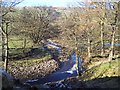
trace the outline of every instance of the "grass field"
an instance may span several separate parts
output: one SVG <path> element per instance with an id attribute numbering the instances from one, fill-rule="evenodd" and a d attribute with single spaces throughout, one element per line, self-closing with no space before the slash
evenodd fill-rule
<path id="1" fill-rule="evenodd" d="M 31 41 L 28 37 L 26 40 L 27 43 L 25 48 L 23 48 L 24 40 L 25 37 L 23 36 L 9 36 L 9 40 L 8 44 L 9 50 L 9 63 L 11 63 L 15 65 L 16 67 L 18 64 L 23 65 L 21 64 L 26 65 L 24 64 L 29 65 L 35 62 L 40 62 L 46 60 L 48 60 L 52 57 L 47 53 L 48 52 L 44 50 L 40 47 L 36 46 L 32 46 L 33 44 L 32 39 Z M 1 61 L 0 64 L 0 66 L 3 66 L 3 61 Z"/>
<path id="2" fill-rule="evenodd" d="M 11 36 L 10 35 L 8 44 L 9 48 L 23 48 L 24 44 L 24 38 L 26 38 L 26 48 L 28 48 L 32 47 L 33 43 L 31 39 L 30 41 L 30 38 L 27 38 L 23 36 Z"/>

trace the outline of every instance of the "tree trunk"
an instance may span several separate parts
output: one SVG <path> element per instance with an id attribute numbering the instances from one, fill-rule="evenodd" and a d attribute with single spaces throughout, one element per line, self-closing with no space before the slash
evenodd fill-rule
<path id="1" fill-rule="evenodd" d="M 87 40 L 88 38 L 88 43 L 87 41 L 88 45 L 88 49 L 87 47 L 88 51 L 88 57 L 90 60 L 91 56 L 91 49 L 90 51 L 91 47 L 90 43 L 91 45 L 90 41 L 89 34 Z"/>
<path id="2" fill-rule="evenodd" d="M 7 71 L 8 59 L 8 36 L 6 34 L 5 39 L 5 55 L 4 59 L 5 57 L 4 67 L 5 71 Z"/>
<path id="3" fill-rule="evenodd" d="M 4 67 L 5 71 L 7 71 L 8 63 L 8 33 L 7 35 L 8 27 L 8 22 L 6 25 L 6 34 L 4 35 L 5 37 L 5 46 L 4 44 L 5 52 L 5 56 L 4 59 L 5 57 Z"/>
<path id="4" fill-rule="evenodd" d="M 2 45 L 2 35 L 3 35 L 0 29 L 0 61 L 2 61 L 2 47 L 3 45 Z M 1 28 L 0 28 L 1 29 Z"/>
<path id="5" fill-rule="evenodd" d="M 27 42 L 26 38 L 24 38 L 23 45 L 23 53 L 25 53 L 25 50 Z"/>
<path id="6" fill-rule="evenodd" d="M 1 15 L 0 18 L 0 61 L 2 61 L 2 37 L 3 35 L 1 31 L 2 31 L 2 17 Z M 1 12 L 0 12 L 0 15 L 3 13 Z M 0 6 L 0 8 L 1 8 L 1 7 Z"/>
<path id="7" fill-rule="evenodd" d="M 4 48 L 5 42 L 5 38 L 3 32 L 2 34 L 2 61 L 5 61 L 5 46 Z"/>
<path id="8" fill-rule="evenodd" d="M 75 51 L 76 55 L 76 61 L 77 69 L 77 73 L 79 76 L 78 65 L 78 51 L 76 46 L 76 53 Z"/>
<path id="9" fill-rule="evenodd" d="M 1 37 L 2 41 L 2 44 L 1 42 L 2 46 L 2 61 L 5 61 L 5 57 L 4 59 L 5 55 L 5 49 L 4 51 L 5 40 L 5 36 L 4 38 L 5 33 L 3 32 L 1 32 L 2 34 L 2 39 Z M 4 27 L 3 29 L 3 21 L 1 21 L 1 31 L 3 31 Z"/>
<path id="10" fill-rule="evenodd" d="M 78 50 L 78 46 L 77 41 L 78 43 L 77 37 L 75 37 L 75 44 L 76 46 L 75 51 L 76 55 L 76 59 L 77 71 L 78 76 L 80 76 L 80 71 L 78 61 L 79 63 L 78 59 L 79 60 L 78 58 L 79 54 Z"/>
<path id="11" fill-rule="evenodd" d="M 112 37 L 110 50 L 109 56 L 108 60 L 111 61 L 113 57 L 114 53 L 114 48 L 115 36 L 115 28 L 117 27 L 113 26 L 112 27 Z"/>
<path id="12" fill-rule="evenodd" d="M 108 60 L 111 61 L 114 55 L 114 47 L 115 39 L 115 35 L 116 29 L 118 25 L 117 26 L 118 22 L 119 18 L 118 20 L 119 13 L 118 15 L 119 8 L 119 4 L 118 3 L 118 7 L 115 14 L 114 23 L 111 24 L 112 28 L 112 38 L 111 43 L 110 52 Z"/>
<path id="13" fill-rule="evenodd" d="M 104 28 L 104 24 L 105 23 L 101 22 L 101 56 L 105 55 L 104 54 L 104 38 L 103 40 L 104 34 L 103 32 Z"/>

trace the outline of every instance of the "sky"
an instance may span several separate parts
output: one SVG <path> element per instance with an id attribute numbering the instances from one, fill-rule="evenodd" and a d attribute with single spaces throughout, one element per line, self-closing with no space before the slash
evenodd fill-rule
<path id="1" fill-rule="evenodd" d="M 22 1 L 19 5 L 16 6 L 48 6 L 61 7 L 66 7 L 70 5 L 75 5 L 78 1 L 82 1 L 80 0 L 26 0 Z"/>

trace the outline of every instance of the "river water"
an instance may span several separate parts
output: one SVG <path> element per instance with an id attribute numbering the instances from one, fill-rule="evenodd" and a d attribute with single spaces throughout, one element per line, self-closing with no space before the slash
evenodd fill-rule
<path id="1" fill-rule="evenodd" d="M 61 68 L 57 71 L 53 73 L 42 78 L 38 78 L 37 80 L 29 80 L 25 82 L 33 85 L 36 84 L 34 85 L 39 84 L 44 84 L 49 82 L 53 82 L 61 80 L 66 79 L 70 77 L 74 77 L 78 75 L 77 72 L 76 66 L 77 68 L 76 61 L 76 54 L 74 53 L 72 53 L 68 59 L 67 61 L 63 62 Z M 78 58 L 79 70 L 82 62 L 82 61 L 80 57 L 78 57 Z M 84 71 L 83 68 L 82 71 Z M 61 51 L 60 49 L 59 51 Z"/>

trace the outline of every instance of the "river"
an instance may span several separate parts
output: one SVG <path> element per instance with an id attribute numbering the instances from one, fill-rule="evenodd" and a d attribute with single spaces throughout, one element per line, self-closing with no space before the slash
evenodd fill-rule
<path id="1" fill-rule="evenodd" d="M 74 77 L 78 75 L 77 73 L 76 66 L 77 66 L 76 63 L 76 54 L 74 53 L 72 53 L 68 59 L 66 61 L 61 63 L 61 68 L 57 71 L 53 73 L 42 78 L 38 78 L 37 80 L 29 80 L 25 82 L 28 83 L 32 85 L 43 84 L 50 82 L 53 82 L 61 80 L 66 79 L 70 77 Z M 79 60 L 78 59 L 79 62 L 79 67 L 81 65 L 82 61 L 80 57 L 78 58 Z M 57 50 L 62 51 L 60 49 Z M 47 49 L 46 47 L 45 49 Z M 50 51 L 49 53 L 51 53 Z"/>

